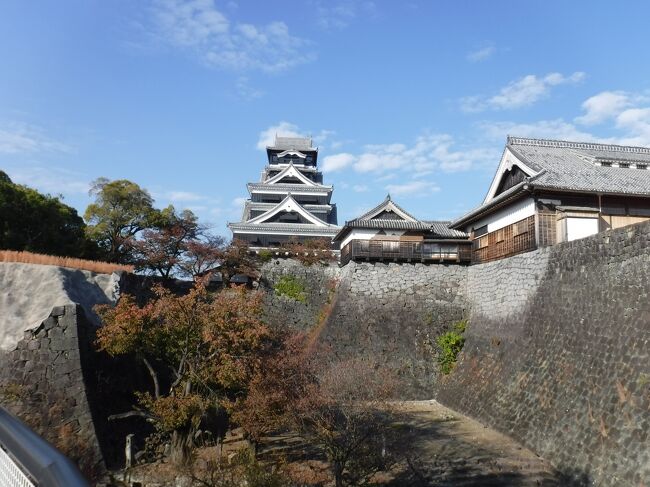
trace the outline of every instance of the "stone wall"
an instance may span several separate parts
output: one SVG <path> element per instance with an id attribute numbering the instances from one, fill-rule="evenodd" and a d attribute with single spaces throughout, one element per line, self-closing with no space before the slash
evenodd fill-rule
<path id="1" fill-rule="evenodd" d="M 329 346 L 333 360 L 364 356 L 400 374 L 404 399 L 435 397 L 445 404 L 510 435 L 552 462 L 566 475 L 567 484 L 640 487 L 650 478 L 650 300 L 650 223 L 645 223 L 501 260 L 469 267 L 436 265 L 352 263 L 341 269 L 333 310 L 320 334 L 321 342 Z M 438 373 L 436 338 L 461 318 L 469 318 L 465 348 L 453 373 L 445 377 Z"/>
<path id="2" fill-rule="evenodd" d="M 285 325 L 299 330 L 309 330 L 318 324 L 325 306 L 332 298 L 340 277 L 340 269 L 336 263 L 325 264 L 317 263 L 310 266 L 305 266 L 292 259 L 273 259 L 263 265 L 261 273 L 260 288 L 265 291 L 265 313 L 267 321 L 273 325 L 281 326 Z M 306 300 L 302 302 L 287 296 L 279 295 L 273 289 L 283 276 L 289 276 L 295 279 L 304 289 Z"/>
<path id="3" fill-rule="evenodd" d="M 331 314 L 321 334 L 321 342 L 328 346 L 333 360 L 364 357 L 382 367 L 387 367 L 398 374 L 402 388 L 402 397 L 413 399 L 430 398 L 438 375 L 436 337 L 467 316 L 468 308 L 465 283 L 468 268 L 456 265 L 388 264 L 352 263 L 342 269 L 339 287 Z"/>
<path id="4" fill-rule="evenodd" d="M 623 486 L 641 486 L 650 479 L 650 301 L 650 224 L 643 223 L 488 264 L 471 267 L 468 272 L 467 291 L 471 301 L 471 320 L 464 349 L 457 368 L 438 388 L 437 397 L 440 401 L 516 438 L 584 485 Z"/>
<path id="5" fill-rule="evenodd" d="M 86 385 L 82 368 L 83 361 L 82 357 L 88 345 L 87 327 L 91 326 L 84 317 L 82 308 L 78 304 L 54 307 L 49 316 L 36 328 L 26 331 L 14 350 L 0 355 L 0 404 L 18 416 L 37 432 L 78 463 L 85 474 L 90 477 L 104 470 L 104 463 L 96 433 L 91 409 L 86 393 Z"/>

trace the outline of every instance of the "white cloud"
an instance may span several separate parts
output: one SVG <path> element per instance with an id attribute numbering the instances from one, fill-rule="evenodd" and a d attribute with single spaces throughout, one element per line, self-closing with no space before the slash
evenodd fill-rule
<path id="1" fill-rule="evenodd" d="M 194 202 L 204 200 L 207 198 L 196 193 L 185 191 L 170 191 L 167 196 L 170 201 L 177 202 Z"/>
<path id="2" fill-rule="evenodd" d="M 243 207 L 243 206 L 247 200 L 247 198 L 245 197 L 237 197 L 232 200 L 231 205 L 234 207 L 239 208 Z"/>
<path id="3" fill-rule="evenodd" d="M 261 98 L 264 94 L 264 91 L 258 89 L 251 86 L 248 77 L 242 76 L 237 79 L 235 86 L 236 93 L 239 98 L 243 100 L 250 101 Z"/>
<path id="4" fill-rule="evenodd" d="M 82 194 L 87 195 L 90 188 L 90 179 L 80 173 L 57 167 L 44 167 L 38 166 L 24 165 L 19 168 L 7 168 L 7 173 L 13 182 L 26 185 L 46 193 L 67 195 L 72 194 Z"/>
<path id="5" fill-rule="evenodd" d="M 275 136 L 286 137 L 309 137 L 310 135 L 306 131 L 302 130 L 295 124 L 286 121 L 282 121 L 277 124 L 271 126 L 260 132 L 256 147 L 260 150 L 266 150 L 266 146 L 273 146 L 275 141 Z M 313 143 L 318 145 L 324 143 L 329 137 L 335 133 L 334 131 L 322 129 L 315 135 L 311 135 L 312 141 Z"/>
<path id="6" fill-rule="evenodd" d="M 309 42 L 290 34 L 288 26 L 283 21 L 276 21 L 263 25 L 240 22 L 233 22 L 222 12 L 217 9 L 213 0 L 155 0 L 153 10 L 154 29 L 160 41 L 169 45 L 193 52 L 205 65 L 241 71 L 246 70 L 259 70 L 269 72 L 279 72 L 313 60 L 316 56 L 308 49 Z"/>
<path id="7" fill-rule="evenodd" d="M 11 122 L 0 128 L 0 153 L 9 154 L 17 154 L 47 152 L 63 152 L 68 153 L 72 152 L 72 148 L 66 144 L 51 139 L 43 134 L 43 130 L 38 127 L 22 123 L 15 122 Z"/>
<path id="8" fill-rule="evenodd" d="M 481 122 L 479 126 L 484 134 L 491 138 L 504 142 L 507 135 L 526 137 L 576 141 L 598 141 L 594 135 L 580 130 L 573 124 L 562 119 L 555 119 L 553 120 L 543 120 L 527 123 L 522 123 L 506 121 L 496 122 Z"/>
<path id="9" fill-rule="evenodd" d="M 275 141 L 275 136 L 296 137 L 304 136 L 299 132 L 299 128 L 294 124 L 284 121 L 282 121 L 277 124 L 269 127 L 265 131 L 260 132 L 257 144 L 257 148 L 260 150 L 266 150 L 266 146 L 273 146 Z"/>
<path id="10" fill-rule="evenodd" d="M 440 189 L 435 183 L 424 181 L 413 181 L 408 183 L 402 184 L 387 185 L 386 188 L 391 195 L 398 196 L 407 196 L 416 197 L 425 196 L 440 190 Z"/>
<path id="11" fill-rule="evenodd" d="M 358 184 L 353 186 L 353 191 L 360 193 L 369 191 L 369 187 L 366 185 L 360 185 Z"/>
<path id="12" fill-rule="evenodd" d="M 332 172 L 344 169 L 352 165 L 357 159 L 355 156 L 349 153 L 341 153 L 333 155 L 324 157 L 322 164 L 322 172 Z"/>
<path id="13" fill-rule="evenodd" d="M 365 0 L 342 0 L 338 1 L 326 0 L 317 3 L 317 13 L 316 11 L 319 26 L 324 29 L 328 30 L 335 29 L 342 29 L 349 26 L 358 16 L 370 16 L 375 14 L 376 6 L 374 2 Z"/>
<path id="14" fill-rule="evenodd" d="M 531 105 L 548 96 L 552 87 L 564 84 L 575 84 L 580 82 L 587 76 L 582 72 L 576 72 L 568 76 L 565 76 L 559 73 L 550 73 L 542 77 L 537 76 L 532 74 L 511 82 L 500 90 L 498 94 L 492 96 L 486 97 L 479 95 L 466 97 L 461 99 L 461 110 L 468 112 L 479 112 L 488 109 L 500 110 L 520 108 Z"/>
<path id="15" fill-rule="evenodd" d="M 576 118 L 576 122 L 587 125 L 594 125 L 615 117 L 631 104 L 630 96 L 627 93 L 619 91 L 604 91 L 587 99 L 582 105 L 582 109 L 585 111 L 584 115 Z"/>
<path id="16" fill-rule="evenodd" d="M 490 58 L 496 52 L 496 48 L 491 45 L 469 52 L 467 55 L 467 59 L 471 62 L 479 62 L 484 61 Z"/>
<path id="17" fill-rule="evenodd" d="M 453 150 L 454 141 L 452 137 L 446 134 L 425 134 L 416 138 L 414 144 L 410 146 L 402 143 L 366 145 L 363 152 L 357 155 L 348 153 L 341 153 L 328 156 L 324 159 L 324 166 L 330 171 L 340 170 L 352 166 L 357 172 L 366 173 L 383 173 L 405 168 L 413 175 L 422 175 L 429 174 L 435 171 L 452 172 L 469 170 L 476 163 L 492 156 L 491 152 L 479 148 L 466 150 Z"/>
<path id="18" fill-rule="evenodd" d="M 627 93 L 619 91 L 604 91 L 587 99 L 582 103 L 583 115 L 576 117 L 575 122 L 584 125 L 592 125 L 610 123 L 601 127 L 609 132 L 610 136 L 602 136 L 590 133 L 577 125 L 561 118 L 550 120 L 543 120 L 527 123 L 522 123 L 507 121 L 483 121 L 478 126 L 486 136 L 499 140 L 504 140 L 506 135 L 512 135 L 578 141 L 587 141 L 616 144 L 650 146 L 650 100 L 646 94 Z"/>
<path id="19" fill-rule="evenodd" d="M 626 135 L 620 139 L 620 143 L 628 145 L 637 145 L 650 146 L 650 107 L 642 108 L 630 108 L 623 111 L 616 118 L 616 127 L 624 131 Z"/>

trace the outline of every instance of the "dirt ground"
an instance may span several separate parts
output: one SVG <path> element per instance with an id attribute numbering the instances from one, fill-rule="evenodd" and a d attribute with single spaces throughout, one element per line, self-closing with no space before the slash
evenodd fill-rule
<path id="1" fill-rule="evenodd" d="M 375 478 L 375 485 L 395 487 L 446 487 L 489 487 L 493 486 L 518 487 L 556 487 L 573 485 L 556 472 L 550 464 L 513 440 L 469 418 L 447 408 L 434 401 L 411 401 L 396 404 L 395 423 L 399 430 L 402 459 L 387 473 Z M 302 439 L 294 435 L 286 434 L 266 438 L 258 456 L 262 462 L 282 463 L 284 472 L 290 472 L 297 485 L 328 486 L 331 482 L 328 469 L 323 457 L 316 449 L 304 443 Z M 169 465 L 136 467 L 140 474 L 131 477 L 150 480 L 152 485 L 168 485 L 159 478 L 154 480 L 153 472 L 172 474 Z M 221 458 L 231 457 L 246 444 L 236 432 L 226 437 Z M 213 447 L 198 452 L 199 459 L 206 459 L 217 452 Z"/>

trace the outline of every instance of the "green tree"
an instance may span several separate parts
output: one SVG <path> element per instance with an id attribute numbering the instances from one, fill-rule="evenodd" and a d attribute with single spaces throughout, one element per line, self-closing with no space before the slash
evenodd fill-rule
<path id="1" fill-rule="evenodd" d="M 119 180 L 111 181 L 105 178 L 99 178 L 93 182 L 90 194 L 95 197 L 95 202 L 90 204 L 85 211 L 84 218 L 88 224 L 87 231 L 88 236 L 95 241 L 104 252 L 108 260 L 118 262 L 130 262 L 131 258 L 129 254 L 130 247 L 127 243 L 143 230 L 152 226 L 160 215 L 153 207 L 153 199 L 147 191 L 135 183 L 127 180 Z"/>
<path id="2" fill-rule="evenodd" d="M 35 190 L 26 186 L 14 184 L 6 173 L 0 171 L 0 249 L 10 250 L 27 251 L 63 256 L 90 258 L 96 257 L 96 246 L 85 237 L 85 224 L 75 209 L 61 202 L 60 198 L 42 194 Z"/>

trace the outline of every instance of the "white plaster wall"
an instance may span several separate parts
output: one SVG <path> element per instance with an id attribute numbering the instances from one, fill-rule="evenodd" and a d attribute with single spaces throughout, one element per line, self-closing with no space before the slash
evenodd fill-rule
<path id="1" fill-rule="evenodd" d="M 375 229 L 353 229 L 348 235 L 341 243 L 341 248 L 348 244 L 352 240 L 369 240 L 379 232 Z"/>
<path id="2" fill-rule="evenodd" d="M 598 233 L 598 218 L 581 218 L 567 217 L 567 241 L 570 241 L 586 237 Z"/>
<path id="3" fill-rule="evenodd" d="M 486 225 L 488 226 L 488 233 L 505 227 L 535 214 L 535 203 L 533 198 L 525 198 L 482 219 L 476 222 L 472 225 L 475 229 Z M 469 227 L 466 231 L 470 231 Z"/>

